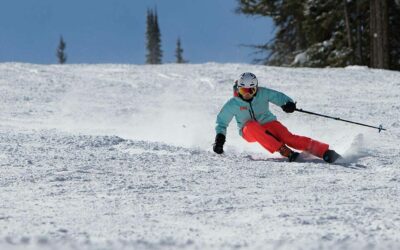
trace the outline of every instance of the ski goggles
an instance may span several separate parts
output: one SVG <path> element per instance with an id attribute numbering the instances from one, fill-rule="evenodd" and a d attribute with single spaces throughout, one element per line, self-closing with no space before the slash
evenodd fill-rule
<path id="1" fill-rule="evenodd" d="M 239 87 L 238 90 L 239 94 L 243 95 L 242 96 L 247 94 L 254 95 L 256 93 L 257 89 L 257 87 L 249 88 Z"/>

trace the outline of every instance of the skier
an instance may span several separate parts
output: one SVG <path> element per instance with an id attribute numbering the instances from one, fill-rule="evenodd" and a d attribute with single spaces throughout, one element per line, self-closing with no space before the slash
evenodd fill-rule
<path id="1" fill-rule="evenodd" d="M 279 106 L 287 113 L 293 113 L 296 108 L 296 104 L 291 98 L 280 92 L 267 88 L 258 86 L 258 79 L 253 73 L 248 72 L 241 74 L 234 86 L 234 96 L 229 100 L 225 104 L 217 116 L 216 137 L 213 146 L 213 151 L 218 154 L 222 154 L 224 145 L 226 138 L 226 130 L 234 116 L 236 120 L 239 129 L 239 133 L 247 142 L 258 142 L 267 150 L 272 153 L 279 151 L 282 156 L 287 157 L 290 162 L 295 161 L 299 154 L 288 147 L 304 151 L 321 158 L 330 163 L 335 161 L 341 156 L 333 150 L 329 149 L 329 145 L 310 138 L 293 134 L 282 124 L 277 120 L 276 116 L 271 113 L 269 109 L 269 102 Z"/>

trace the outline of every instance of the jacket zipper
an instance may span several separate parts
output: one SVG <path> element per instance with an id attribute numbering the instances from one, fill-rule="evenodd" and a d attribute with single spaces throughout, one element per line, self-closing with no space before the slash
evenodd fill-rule
<path id="1" fill-rule="evenodd" d="M 251 118 L 256 121 L 257 121 L 256 117 L 255 116 L 253 108 L 251 102 L 249 102 L 250 106 L 250 112 L 249 110 Z"/>

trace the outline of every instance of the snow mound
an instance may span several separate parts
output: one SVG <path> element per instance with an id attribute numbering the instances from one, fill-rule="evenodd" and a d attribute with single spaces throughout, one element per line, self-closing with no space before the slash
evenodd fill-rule
<path id="1" fill-rule="evenodd" d="M 399 112 L 400 76 L 398 72 L 371 69 L 367 70 L 292 68 L 269 67 L 239 64 L 163 65 L 38 65 L 6 63 L 0 66 L 0 249 L 182 249 L 389 249 L 396 249 L 400 240 L 400 216 L 398 200 L 400 149 L 397 144 L 400 139 Z M 215 117 L 226 100 L 232 96 L 232 85 L 236 77 L 247 70 L 255 73 L 260 80 L 260 84 L 284 92 L 296 100 L 300 108 L 373 125 L 382 123 L 387 130 L 380 133 L 372 129 L 298 113 L 286 114 L 278 107 L 270 106 L 281 122 L 293 132 L 329 143 L 331 148 L 344 155 L 345 163 L 328 164 L 304 153 L 302 162 L 289 163 L 277 154 L 270 154 L 257 144 L 247 144 L 238 134 L 233 120 L 228 130 L 225 154 L 217 155 L 212 152 Z"/>
<path id="2" fill-rule="evenodd" d="M 369 69 L 368 66 L 352 65 L 348 65 L 350 66 L 346 66 L 345 69 L 348 70 L 367 70 Z"/>

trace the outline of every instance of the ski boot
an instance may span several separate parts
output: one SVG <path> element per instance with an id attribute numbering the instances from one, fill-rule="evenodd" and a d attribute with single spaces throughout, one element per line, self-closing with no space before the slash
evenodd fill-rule
<path id="1" fill-rule="evenodd" d="M 288 158 L 289 162 L 292 162 L 296 160 L 296 159 L 299 155 L 299 153 L 292 150 L 285 145 L 282 145 L 280 149 L 279 150 L 280 154 L 283 156 Z"/>
<path id="2" fill-rule="evenodd" d="M 342 158 L 340 155 L 333 150 L 328 150 L 324 153 L 323 158 L 323 160 L 329 163 L 334 163 L 337 159 Z"/>

